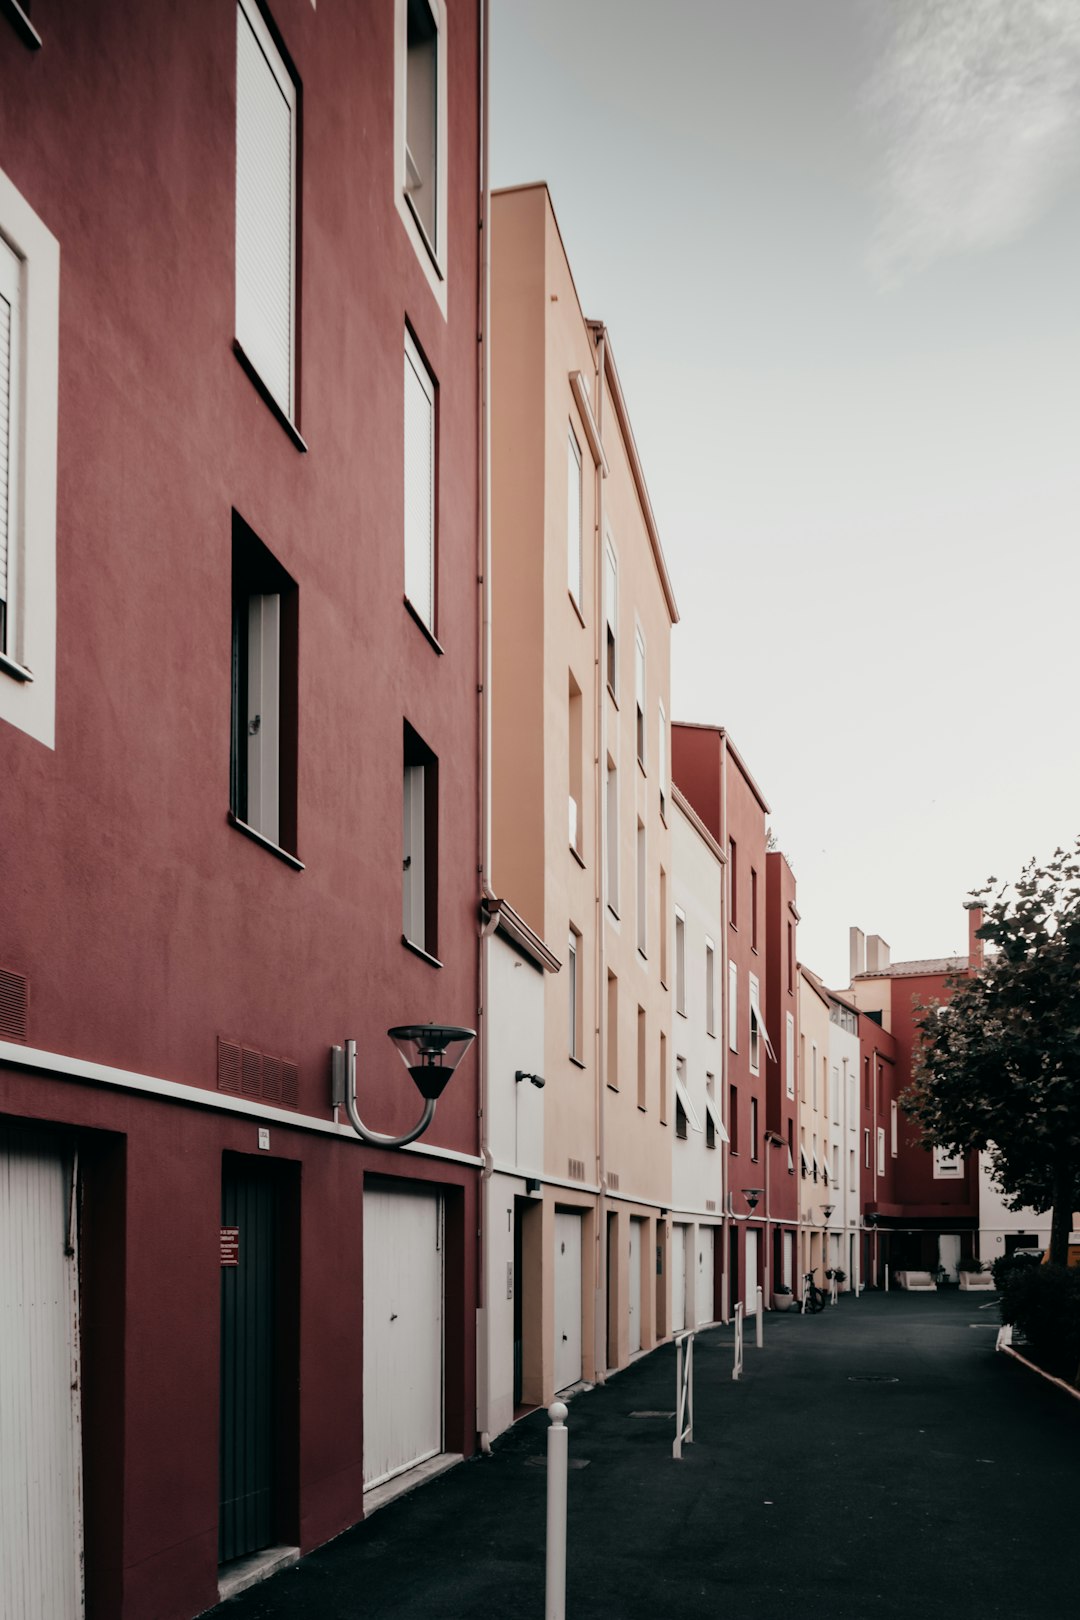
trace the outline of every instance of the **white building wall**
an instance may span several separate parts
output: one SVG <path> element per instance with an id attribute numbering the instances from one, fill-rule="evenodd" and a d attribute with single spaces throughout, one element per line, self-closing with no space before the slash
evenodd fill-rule
<path id="1" fill-rule="evenodd" d="M 1037 1240 L 1030 1246 L 1046 1249 L 1050 1243 L 1051 1211 L 1038 1213 L 1028 1207 L 1014 1212 L 1006 1207 L 1003 1196 L 992 1180 L 989 1154 L 980 1152 L 978 1169 L 979 1225 L 977 1254 L 987 1265 L 1006 1253 L 1006 1235 L 1016 1233 L 1031 1234 Z"/>
<path id="2" fill-rule="evenodd" d="M 679 955 L 675 920 L 671 922 L 668 985 L 672 998 L 672 1073 L 683 1079 L 692 1107 L 684 1140 L 675 1131 L 676 1109 L 672 1103 L 672 1220 L 693 1228 L 688 1236 L 686 1327 L 697 1325 L 712 1318 L 711 1279 L 698 1274 L 718 1261 L 723 1249 L 717 1236 L 724 1207 L 726 1144 L 722 1127 L 715 1128 L 715 1147 L 709 1148 L 707 1095 L 710 1075 L 717 1120 L 724 1113 L 724 988 L 720 975 L 726 970 L 722 928 L 723 864 L 711 843 L 674 795 L 672 805 L 672 906 L 683 917 L 685 982 L 680 1013 L 677 980 Z M 707 941 L 712 941 L 712 1033 L 708 1032 Z"/>
<path id="3" fill-rule="evenodd" d="M 859 1193 L 858 1095 L 860 1048 L 858 1035 L 830 1021 L 829 1030 L 829 1054 L 830 1086 L 828 1134 L 831 1178 L 834 1148 L 838 1149 L 839 1177 L 835 1185 L 829 1180 L 835 1206 L 831 1227 L 835 1235 L 830 1247 L 830 1264 L 837 1265 L 848 1275 L 842 1287 L 845 1291 L 856 1288 L 858 1253 Z M 855 1151 L 855 1191 L 851 1188 L 850 1155 Z M 833 1093 L 834 1084 L 838 1088 L 835 1103 Z M 853 1110 L 852 1088 L 853 1080 L 855 1089 Z"/>
<path id="4" fill-rule="evenodd" d="M 485 1144 L 491 1161 L 482 1178 L 483 1261 L 482 1270 L 482 1303 L 477 1315 L 478 1384 L 477 1431 L 493 1437 L 511 1425 L 514 1411 L 514 1295 L 520 1283 L 514 1268 L 514 1198 L 526 1195 L 525 1178 L 542 1176 L 545 1090 L 527 1080 L 515 1081 L 518 1069 L 542 1076 L 544 1059 L 544 970 L 496 931 L 486 942 L 484 978 Z"/>

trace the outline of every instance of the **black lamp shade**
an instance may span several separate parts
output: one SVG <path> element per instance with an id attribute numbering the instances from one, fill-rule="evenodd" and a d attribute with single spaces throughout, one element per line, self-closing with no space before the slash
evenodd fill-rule
<path id="1" fill-rule="evenodd" d="M 438 1100 L 463 1056 L 475 1038 L 475 1031 L 461 1027 L 430 1024 L 417 1024 L 391 1028 L 388 1033 L 422 1096 L 427 1100 Z"/>

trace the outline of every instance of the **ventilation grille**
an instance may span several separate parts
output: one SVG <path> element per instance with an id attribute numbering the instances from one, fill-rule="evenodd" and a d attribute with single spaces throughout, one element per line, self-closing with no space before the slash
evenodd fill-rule
<path id="1" fill-rule="evenodd" d="M 585 1162 L 578 1159 L 571 1158 L 568 1162 L 568 1178 L 584 1181 L 585 1177 Z"/>
<path id="2" fill-rule="evenodd" d="M 295 1107 L 299 1104 L 299 1072 L 297 1063 L 265 1054 L 219 1037 L 217 1045 L 217 1087 L 222 1091 Z"/>
<path id="3" fill-rule="evenodd" d="M 21 975 L 0 968 L 0 1038 L 24 1042 L 28 1039 L 27 1028 L 28 995 L 26 978 Z"/>
<path id="4" fill-rule="evenodd" d="M 608 1188 L 613 1191 L 619 1190 L 620 1182 L 620 1178 L 618 1173 L 608 1170 L 606 1178 Z"/>
<path id="5" fill-rule="evenodd" d="M 706 1210 L 709 1212 L 715 1212 L 716 1208 L 716 1201 L 713 1199 L 706 1199 Z"/>

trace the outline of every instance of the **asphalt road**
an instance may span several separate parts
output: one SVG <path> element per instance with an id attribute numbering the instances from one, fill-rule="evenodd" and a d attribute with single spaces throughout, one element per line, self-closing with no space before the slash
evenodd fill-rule
<path id="1" fill-rule="evenodd" d="M 994 1351 L 997 1310 L 978 1294 L 907 1295 L 847 1297 L 818 1317 L 768 1314 L 762 1351 L 748 1339 L 743 1380 L 732 1383 L 732 1330 L 701 1334 L 696 1345 L 695 1440 L 679 1463 L 671 1459 L 674 1419 L 632 1415 L 674 1409 L 674 1350 L 667 1346 L 569 1403 L 570 1457 L 569 1489 L 568 1620 L 792 1620 L 1080 1620 L 1080 1404 Z M 545 1414 L 537 1412 L 500 1439 L 491 1457 L 472 1460 L 396 1502 L 299 1564 L 211 1612 L 222 1620 L 544 1620 Z"/>

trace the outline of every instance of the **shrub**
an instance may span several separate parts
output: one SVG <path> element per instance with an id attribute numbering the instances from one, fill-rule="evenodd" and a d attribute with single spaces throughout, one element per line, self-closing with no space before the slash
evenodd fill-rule
<path id="1" fill-rule="evenodd" d="M 1076 1384 L 1080 1370 L 1080 1270 L 1050 1265 L 1032 1265 L 1029 1261 L 1000 1268 L 995 1262 L 994 1275 L 1001 1292 L 1001 1314 L 1003 1322 L 1011 1324 L 1023 1335 L 1035 1358 L 1048 1371 Z"/>
<path id="2" fill-rule="evenodd" d="M 957 1271 L 975 1274 L 981 1273 L 984 1269 L 982 1261 L 974 1256 L 963 1256 L 957 1263 Z"/>

